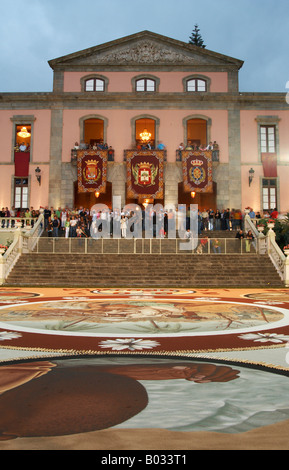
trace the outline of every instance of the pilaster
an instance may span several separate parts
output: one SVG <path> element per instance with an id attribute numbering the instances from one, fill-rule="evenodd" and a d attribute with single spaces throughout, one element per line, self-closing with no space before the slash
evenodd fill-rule
<path id="1" fill-rule="evenodd" d="M 55 208 L 61 207 L 61 194 L 62 172 L 62 140 L 63 118 L 63 110 L 55 108 L 51 112 L 51 126 L 50 149 L 50 161 L 49 184 L 49 205 Z"/>
<path id="2" fill-rule="evenodd" d="M 241 204 L 242 204 L 241 175 L 241 156 L 240 133 L 240 110 L 236 108 L 237 109 L 230 109 L 228 112 L 228 135 L 229 153 L 228 176 L 228 207 L 232 209 L 242 209 Z"/>

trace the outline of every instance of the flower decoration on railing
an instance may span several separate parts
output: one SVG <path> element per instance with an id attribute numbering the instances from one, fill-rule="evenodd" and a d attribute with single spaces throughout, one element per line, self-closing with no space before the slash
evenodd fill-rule
<path id="1" fill-rule="evenodd" d="M 2 254 L 3 255 L 8 249 L 12 243 L 12 241 L 6 241 L 8 242 L 4 245 L 5 244 L 0 244 L 0 254 Z"/>
<path id="2" fill-rule="evenodd" d="M 0 255 L 2 255 L 6 252 L 9 247 L 7 243 L 7 245 L 0 244 Z"/>

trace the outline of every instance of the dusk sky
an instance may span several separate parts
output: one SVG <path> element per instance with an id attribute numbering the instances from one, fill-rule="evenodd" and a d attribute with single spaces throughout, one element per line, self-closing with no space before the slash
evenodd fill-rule
<path id="1" fill-rule="evenodd" d="M 204 0 L 145 0 L 87 0 L 83 2 L 75 0 L 15 0 L 1 7 L 0 54 L 0 92 L 40 92 L 52 91 L 52 71 L 48 64 L 48 60 L 59 57 L 145 30 L 173 38 L 187 43 L 196 23 L 198 25 L 207 49 L 243 60 L 244 64 L 240 72 L 240 92 L 289 92 L 289 5 L 288 0 Z"/>

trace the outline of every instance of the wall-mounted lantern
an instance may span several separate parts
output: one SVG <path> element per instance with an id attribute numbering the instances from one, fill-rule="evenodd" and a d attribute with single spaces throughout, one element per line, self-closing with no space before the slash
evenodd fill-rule
<path id="1" fill-rule="evenodd" d="M 37 180 L 40 186 L 41 184 L 41 170 L 38 166 L 35 170 L 35 175 Z"/>
<path id="2" fill-rule="evenodd" d="M 249 171 L 249 186 L 250 186 L 253 180 L 255 171 L 254 170 L 252 167 Z"/>

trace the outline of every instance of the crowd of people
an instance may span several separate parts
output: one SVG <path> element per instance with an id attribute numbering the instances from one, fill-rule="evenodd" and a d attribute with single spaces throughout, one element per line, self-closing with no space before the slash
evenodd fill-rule
<path id="1" fill-rule="evenodd" d="M 23 228 L 26 225 L 31 225 L 33 226 L 35 222 L 38 218 L 41 212 L 41 208 L 36 210 L 32 207 L 29 209 L 24 210 L 20 209 L 16 209 L 13 206 L 10 210 L 8 207 L 2 207 L 1 211 L 0 209 L 1 228 L 14 228 L 17 221 L 19 220 Z"/>
<path id="2" fill-rule="evenodd" d="M 14 208 L 10 209 L 7 206 L 0 211 L 1 227 L 4 228 L 14 227 L 16 220 L 21 221 L 22 226 L 27 225 L 33 226 L 41 213 L 44 217 L 44 232 L 49 237 L 91 237 L 93 230 L 100 232 L 106 230 L 109 236 L 113 236 L 114 222 L 118 222 L 120 231 L 120 236 L 127 237 L 127 231 L 133 227 L 133 220 L 137 224 L 141 223 L 141 231 L 145 230 L 145 224 L 148 219 L 144 208 L 140 209 L 141 214 L 131 210 L 123 209 L 119 211 L 114 211 L 107 208 L 105 210 L 91 211 L 82 207 L 73 209 L 63 208 L 54 209 L 53 207 L 41 207 L 37 210 L 32 207 L 23 211 Z M 245 213 L 238 209 L 228 209 L 220 210 L 205 209 L 198 212 L 198 234 L 206 235 L 207 233 L 215 231 L 235 231 L 239 234 L 242 234 L 244 229 L 244 216 L 247 212 L 253 221 L 258 221 L 261 217 L 260 211 L 256 213 L 253 210 L 248 208 Z M 190 209 L 188 208 L 186 214 L 175 212 L 165 209 L 158 213 L 151 207 L 149 215 L 154 231 L 154 236 L 163 237 L 167 236 L 171 217 L 176 217 L 176 230 L 181 226 L 177 223 L 182 219 L 183 227 L 186 231 L 184 237 L 189 239 L 190 233 Z M 277 209 L 262 213 L 262 218 L 268 218 L 273 219 L 278 217 Z M 162 233 L 156 233 L 156 227 L 161 226 Z M 164 222 L 158 226 L 158 216 Z"/>

